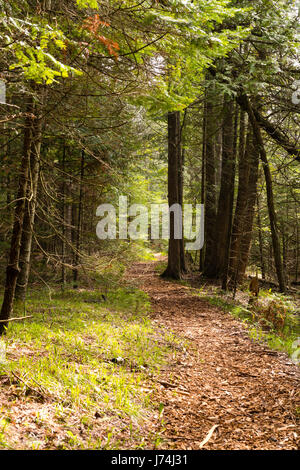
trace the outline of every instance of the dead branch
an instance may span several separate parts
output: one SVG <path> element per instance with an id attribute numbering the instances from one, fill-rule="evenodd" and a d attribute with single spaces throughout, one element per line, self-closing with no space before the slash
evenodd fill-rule
<path id="1" fill-rule="evenodd" d="M 32 315 L 27 315 L 29 316 L 17 317 L 11 318 L 4 320 L 0 320 L 0 323 L 4 323 L 14 321 L 25 320 L 23 319 L 31 318 L 34 316 Z"/>

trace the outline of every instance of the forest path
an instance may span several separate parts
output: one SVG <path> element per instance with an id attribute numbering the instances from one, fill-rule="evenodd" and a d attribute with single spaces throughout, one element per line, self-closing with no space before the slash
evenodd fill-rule
<path id="1" fill-rule="evenodd" d="M 296 408 L 300 410 L 299 393 L 299 370 L 285 354 L 270 350 L 267 346 L 251 341 L 242 323 L 220 309 L 212 306 L 199 296 L 194 296 L 192 290 L 178 283 L 163 280 L 155 270 L 156 262 L 135 263 L 126 275 L 150 296 L 152 307 L 151 319 L 159 326 L 164 326 L 190 341 L 188 351 L 179 352 L 169 370 L 165 370 L 158 383 L 156 398 L 164 404 L 163 418 L 165 430 L 162 434 L 164 441 L 161 447 L 165 449 L 216 449 L 220 450 L 257 449 L 276 450 L 297 449 L 299 445 L 299 422 L 296 418 Z M 202 442 L 212 433 L 207 443 Z"/>

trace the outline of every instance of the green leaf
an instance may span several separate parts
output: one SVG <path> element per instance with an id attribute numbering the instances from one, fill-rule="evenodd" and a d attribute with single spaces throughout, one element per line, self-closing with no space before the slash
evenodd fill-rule
<path id="1" fill-rule="evenodd" d="M 98 9 L 98 4 L 97 0 L 76 0 L 76 2 L 79 8 L 81 9 L 85 8 L 89 8 Z"/>

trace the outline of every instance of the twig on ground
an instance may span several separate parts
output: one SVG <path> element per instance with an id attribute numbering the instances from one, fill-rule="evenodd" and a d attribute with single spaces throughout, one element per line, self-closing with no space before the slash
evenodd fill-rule
<path id="1" fill-rule="evenodd" d="M 164 381 L 152 378 L 151 379 L 151 380 L 160 384 L 164 386 L 164 387 L 177 388 L 178 386 L 178 384 L 174 384 Z"/>
<path id="2" fill-rule="evenodd" d="M 28 389 L 32 391 L 39 396 L 43 398 L 46 398 L 47 394 L 39 384 L 33 379 L 34 381 L 38 386 L 40 390 L 38 390 L 32 386 L 27 383 L 24 379 L 19 376 L 13 371 L 11 371 L 12 375 L 19 381 L 23 383 Z"/>
<path id="3" fill-rule="evenodd" d="M 210 430 L 207 435 L 205 439 L 201 442 L 199 447 L 200 449 L 204 447 L 205 444 L 209 441 L 212 436 L 214 431 L 215 431 L 216 427 L 217 429 L 219 425 L 214 425 Z"/>

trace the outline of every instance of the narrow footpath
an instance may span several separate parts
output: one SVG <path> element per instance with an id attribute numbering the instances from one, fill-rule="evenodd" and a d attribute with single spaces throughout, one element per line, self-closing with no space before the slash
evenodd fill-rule
<path id="1" fill-rule="evenodd" d="M 152 307 L 152 319 L 159 326 L 166 327 L 189 341 L 189 347 L 179 353 L 170 368 L 164 371 L 157 386 L 157 399 L 164 404 L 163 417 L 162 449 L 174 449 L 255 450 L 287 450 L 299 448 L 299 415 L 300 411 L 299 388 L 299 369 L 286 354 L 273 351 L 266 346 L 250 339 L 243 323 L 220 309 L 212 306 L 186 286 L 161 279 L 155 270 L 156 262 L 134 264 L 127 276 L 150 296 Z"/>

